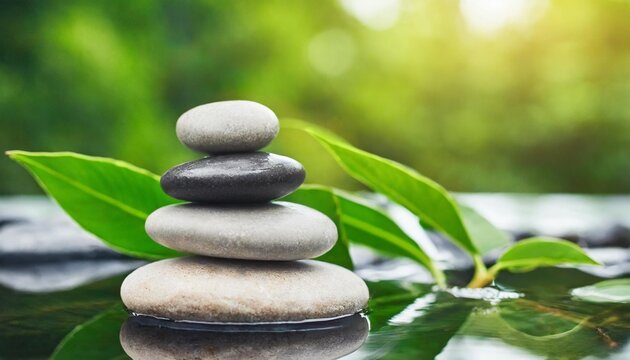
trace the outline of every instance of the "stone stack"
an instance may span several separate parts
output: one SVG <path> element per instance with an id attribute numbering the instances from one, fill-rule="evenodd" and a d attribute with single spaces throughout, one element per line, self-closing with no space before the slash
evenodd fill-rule
<path id="1" fill-rule="evenodd" d="M 304 182 L 305 172 L 300 163 L 288 157 L 257 151 L 275 139 L 279 129 L 278 119 L 272 111 L 263 105 L 248 101 L 225 101 L 198 106 L 183 114 L 177 122 L 177 135 L 181 142 L 192 149 L 207 153 L 208 157 L 173 167 L 162 177 L 161 184 L 165 192 L 173 197 L 190 203 L 167 206 L 154 211 L 146 220 L 146 230 L 150 237 L 164 246 L 194 255 L 154 262 L 138 269 L 129 275 L 122 284 L 121 297 L 128 309 L 135 314 L 180 321 L 220 323 L 255 323 L 296 322 L 331 319 L 354 314 L 365 308 L 369 293 L 363 281 L 351 272 L 338 266 L 309 259 L 323 254 L 333 247 L 337 239 L 337 228 L 331 220 L 316 210 L 297 204 L 274 200 L 292 192 Z"/>

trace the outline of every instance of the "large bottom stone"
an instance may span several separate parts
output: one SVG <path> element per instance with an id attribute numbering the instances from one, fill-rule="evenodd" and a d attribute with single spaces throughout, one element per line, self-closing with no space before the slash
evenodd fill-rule
<path id="1" fill-rule="evenodd" d="M 356 313 L 366 307 L 369 295 L 366 285 L 360 278 L 350 271 L 332 264 L 310 260 L 290 262 L 263 262 L 199 257 L 195 256 L 158 261 L 137 269 L 126 278 L 121 287 L 121 297 L 128 309 L 137 314 L 177 320 L 236 323 L 298 322 L 307 320 L 336 318 Z"/>
<path id="2" fill-rule="evenodd" d="M 125 352 L 134 360 L 175 359 L 310 359 L 318 360 L 337 359 L 358 349 L 367 337 L 369 330 L 368 320 L 358 314 L 339 321 L 324 323 L 319 329 L 294 331 L 272 331 L 251 329 L 247 331 L 226 331 L 201 329 L 193 330 L 180 330 L 158 326 L 146 326 L 135 317 L 129 318 L 121 328 L 120 341 Z"/>

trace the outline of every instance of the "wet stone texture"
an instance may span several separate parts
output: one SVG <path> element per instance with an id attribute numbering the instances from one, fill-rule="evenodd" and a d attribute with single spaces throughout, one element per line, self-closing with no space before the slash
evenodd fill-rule
<path id="1" fill-rule="evenodd" d="M 294 191 L 303 183 L 305 176 L 305 171 L 300 163 L 288 157 L 261 152 L 250 153 L 221 155 L 213 156 L 189 162 L 175 167 L 166 172 L 161 179 L 161 185 L 165 192 L 175 198 L 187 201 L 213 203 L 254 203 L 267 202 L 284 196 Z"/>

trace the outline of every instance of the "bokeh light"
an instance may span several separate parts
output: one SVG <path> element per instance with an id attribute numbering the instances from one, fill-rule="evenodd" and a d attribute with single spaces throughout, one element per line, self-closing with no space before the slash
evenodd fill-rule
<path id="1" fill-rule="evenodd" d="M 178 115 L 198 104 L 227 99 L 248 99 L 264 103 L 282 118 L 298 118 L 324 126 L 362 148 L 408 165 L 455 191 L 623 193 L 630 191 L 630 36 L 630 2 L 613 0 L 337 0 L 310 2 L 187 2 L 153 1 L 113 2 L 104 0 L 45 3 L 29 0 L 1 4 L 0 73 L 0 143 L 5 150 L 59 151 L 67 150 L 122 159 L 160 174 L 174 164 L 197 157 L 178 143 L 173 130 Z M 308 170 L 307 181 L 355 189 L 362 188 L 344 174 L 316 143 L 296 130 L 283 130 L 270 149 L 299 159 Z M 39 192 L 37 186 L 14 164 L 4 157 L 0 158 L 0 194 Z"/>

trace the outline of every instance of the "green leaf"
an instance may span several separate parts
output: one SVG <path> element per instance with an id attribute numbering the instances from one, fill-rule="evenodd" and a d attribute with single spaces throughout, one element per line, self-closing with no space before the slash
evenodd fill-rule
<path id="1" fill-rule="evenodd" d="M 426 254 L 413 239 L 403 232 L 393 220 L 384 212 L 369 204 L 364 200 L 340 190 L 317 185 L 304 185 L 294 193 L 284 198 L 284 200 L 295 202 L 315 208 L 327 214 L 332 214 L 338 226 L 340 237 L 340 241 L 356 243 L 373 249 L 382 254 L 395 257 L 406 257 L 417 262 L 431 271 L 438 284 L 444 285 L 444 276 L 437 266 Z M 338 208 L 333 212 L 331 206 L 333 202 Z"/>
<path id="2" fill-rule="evenodd" d="M 39 153 L 20 151 L 8 151 L 7 155 L 24 167 L 33 175 L 43 189 L 85 230 L 92 233 L 116 250 L 132 256 L 150 259 L 157 259 L 177 256 L 179 253 L 162 246 L 150 239 L 144 229 L 144 222 L 149 213 L 160 207 L 178 202 L 163 193 L 159 184 L 159 177 L 147 171 L 121 161 L 105 158 L 87 156 L 69 152 L 47 153 Z"/>
<path id="3" fill-rule="evenodd" d="M 513 271 L 528 271 L 540 267 L 568 264 L 600 265 L 599 263 L 591 258 L 577 245 L 565 240 L 541 237 L 536 237 L 520 241 L 507 250 L 498 260 L 496 264 L 488 271 L 492 276 L 496 276 L 497 272 L 503 269 L 507 269 Z"/>
<path id="4" fill-rule="evenodd" d="M 630 278 L 625 278 L 623 279 L 605 280 L 592 285 L 578 288 L 571 291 L 571 295 L 575 298 L 583 301 L 597 303 L 630 303 Z"/>
<path id="5" fill-rule="evenodd" d="M 324 261 L 336 264 L 352 270 L 353 268 L 353 263 L 349 253 L 348 244 L 348 240 L 344 228 L 341 223 L 339 204 L 337 198 L 329 188 L 317 186 L 303 186 L 295 192 L 283 198 L 283 200 L 301 204 L 317 210 L 323 213 L 336 223 L 338 231 L 338 239 L 334 247 L 325 254 L 319 257 L 318 260 Z"/>
<path id="6" fill-rule="evenodd" d="M 479 255 L 485 255 L 492 251 L 506 246 L 510 244 L 511 238 L 509 234 L 497 228 L 485 218 L 472 208 L 462 204 L 458 201 L 457 203 L 459 207 L 462 219 L 470 237 L 479 251 Z M 431 225 L 425 222 L 420 219 L 421 226 L 426 230 L 437 231 Z"/>
<path id="7" fill-rule="evenodd" d="M 351 176 L 377 192 L 384 194 L 393 201 L 407 208 L 420 218 L 422 222 L 446 235 L 458 245 L 472 255 L 477 255 L 494 248 L 507 244 L 507 236 L 495 228 L 480 215 L 470 208 L 461 213 L 459 207 L 451 195 L 441 186 L 432 180 L 423 176 L 416 171 L 398 163 L 367 152 L 354 147 L 336 136 L 332 136 L 325 130 L 303 122 L 290 119 L 283 122 L 284 127 L 305 131 L 321 143 L 346 172 Z"/>
<path id="8" fill-rule="evenodd" d="M 428 269 L 433 266 L 433 262 L 419 246 L 419 245 L 398 227 L 398 226 L 389 216 L 379 209 L 370 205 L 364 200 L 341 191 L 335 190 L 335 194 L 338 196 L 342 217 L 342 222 L 350 241 L 373 249 L 380 253 L 393 257 L 407 257 L 419 263 Z"/>
<path id="9" fill-rule="evenodd" d="M 342 191 L 335 189 L 334 191 L 341 208 L 341 219 L 346 233 L 350 242 L 362 245 L 373 249 L 382 254 L 393 257 L 406 257 L 420 264 L 429 270 L 440 285 L 443 280 L 444 275 L 436 264 L 424 251 L 417 242 L 408 236 L 386 213 L 362 199 Z"/>
<path id="10" fill-rule="evenodd" d="M 505 232 L 497 228 L 473 209 L 467 206 L 459 205 L 460 211 L 466 228 L 481 255 L 484 255 L 493 250 L 504 247 L 510 243 L 510 236 Z"/>
<path id="11" fill-rule="evenodd" d="M 116 305 L 115 307 L 96 316 L 90 320 L 74 328 L 61 342 L 56 349 L 51 357 L 51 360 L 60 360 L 89 359 L 100 360 L 129 359 L 122 348 L 120 342 L 119 337 L 120 327 L 128 315 L 123 309 L 121 305 Z"/>

